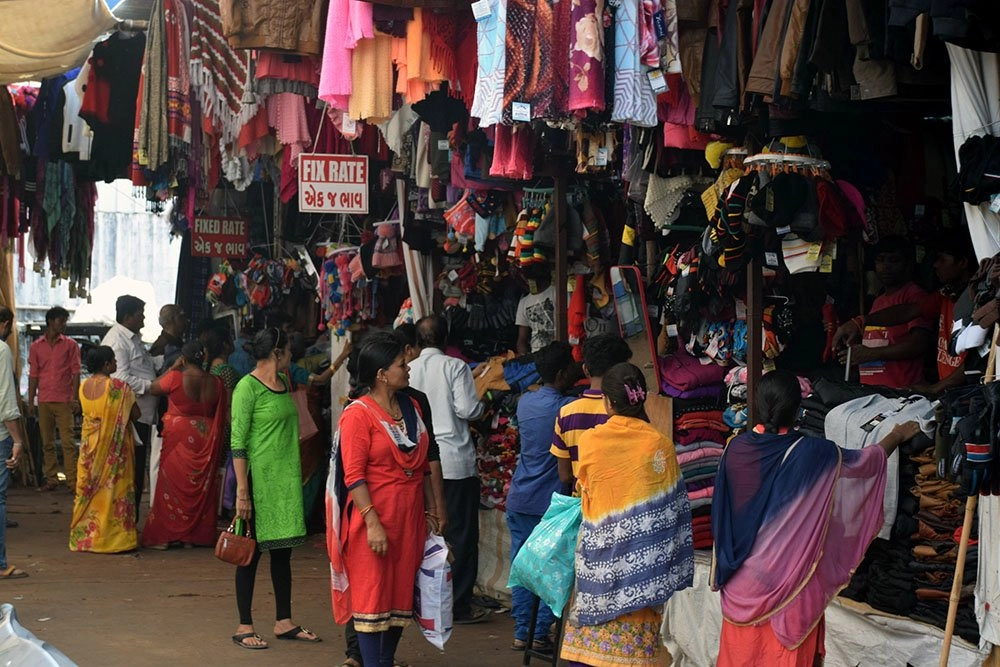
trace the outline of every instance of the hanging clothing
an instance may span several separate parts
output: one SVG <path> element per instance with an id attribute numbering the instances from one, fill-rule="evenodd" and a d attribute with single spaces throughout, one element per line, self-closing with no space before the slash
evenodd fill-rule
<path id="1" fill-rule="evenodd" d="M 654 127 L 657 123 L 657 110 L 655 97 L 646 74 L 646 68 L 641 61 L 640 42 L 640 22 L 643 18 L 640 0 L 624 0 L 619 6 L 615 15 L 615 40 L 614 63 L 615 77 L 614 102 L 611 119 L 615 122 L 627 123 L 643 127 Z"/>
<path id="2" fill-rule="evenodd" d="M 847 583 L 882 523 L 882 500 L 886 482 L 886 457 L 883 448 L 874 445 L 861 450 L 843 450 L 828 440 L 803 436 L 795 432 L 782 435 L 749 432 L 730 441 L 719 468 L 712 505 L 712 526 L 716 558 L 713 587 L 721 590 L 723 616 L 728 622 L 745 627 L 740 632 L 759 634 L 773 633 L 786 649 L 799 648 L 819 623 L 830 600 Z"/>
<path id="3" fill-rule="evenodd" d="M 94 47 L 86 93 L 81 104 L 79 115 L 86 120 L 94 133 L 88 174 L 95 180 L 110 181 L 127 176 L 132 160 L 137 97 L 139 92 L 139 77 L 146 41 L 145 34 L 127 35 L 116 33 Z"/>
<path id="4" fill-rule="evenodd" d="M 605 107 L 604 34 L 603 24 L 604 14 L 604 0 L 580 0 L 572 4 L 572 18 L 573 34 L 571 42 L 570 55 L 571 69 L 570 73 L 568 111 L 603 111 Z"/>
<path id="5" fill-rule="evenodd" d="M 957 162 L 959 149 L 969 137 L 982 134 L 1000 135 L 1000 58 L 999 54 L 978 52 L 947 44 L 950 63 L 951 107 L 953 111 L 954 147 Z M 963 207 L 973 245 L 980 259 L 991 257 L 1000 251 L 1000 215 L 991 211 L 987 202 L 976 206 L 966 203 Z"/>
<path id="6" fill-rule="evenodd" d="M 351 54 L 354 45 L 344 33 L 349 20 L 351 0 L 330 0 L 329 5 L 318 92 L 319 98 L 336 110 L 347 110 L 353 87 L 353 74 Z"/>
<path id="7" fill-rule="evenodd" d="M 76 499 L 70 526 L 69 549 L 73 551 L 89 551 L 99 553 L 115 553 L 137 549 L 138 541 L 135 519 L 134 470 L 134 431 L 129 420 L 136 396 L 127 384 L 120 380 L 107 378 L 102 395 L 95 399 L 88 399 L 81 388 L 79 396 L 83 418 L 77 472 Z"/>
<path id="8" fill-rule="evenodd" d="M 168 397 L 168 408 L 163 417 L 163 440 L 155 496 L 142 533 L 142 546 L 162 545 L 177 541 L 204 546 L 212 546 L 217 536 L 216 522 L 219 493 L 219 468 L 221 463 L 227 391 L 221 378 L 213 376 L 217 396 L 203 403 L 190 399 L 184 389 L 182 371 L 174 370 L 157 381 Z"/>
<path id="9" fill-rule="evenodd" d="M 409 397 L 399 392 L 397 396 L 403 417 L 402 424 L 393 420 L 370 396 L 364 396 L 345 408 L 339 420 L 340 443 L 344 482 L 348 491 L 364 483 L 370 493 L 371 503 L 388 537 L 389 557 L 376 555 L 368 545 L 366 523 L 352 499 L 343 509 L 340 536 L 346 573 L 350 583 L 351 605 L 355 626 L 359 632 L 382 632 L 393 626 L 402 627 L 408 625 L 413 615 L 414 583 L 421 562 L 426 532 L 423 489 L 425 475 L 430 474 L 427 460 L 428 436 L 419 410 Z"/>
<path id="10" fill-rule="evenodd" d="M 553 0 L 539 0 L 533 3 L 526 0 L 507 0 L 506 21 L 504 102 L 503 117 L 505 124 L 513 122 L 512 104 L 516 102 L 530 105 L 529 119 L 549 118 L 555 110 L 553 104 L 553 92 L 555 83 L 551 48 L 553 43 L 555 25 Z"/>
<path id="11" fill-rule="evenodd" d="M 277 3 L 267 0 L 221 0 L 220 11 L 223 32 L 232 48 L 241 50 L 258 49 L 270 49 L 308 55 L 319 55 L 323 46 L 322 35 L 322 15 L 326 3 L 310 0 L 287 0 Z"/>
<path id="12" fill-rule="evenodd" d="M 348 112 L 352 119 L 380 123 L 392 116 L 392 36 L 379 34 L 371 39 L 362 39 L 354 49 L 351 61 L 354 85 Z"/>

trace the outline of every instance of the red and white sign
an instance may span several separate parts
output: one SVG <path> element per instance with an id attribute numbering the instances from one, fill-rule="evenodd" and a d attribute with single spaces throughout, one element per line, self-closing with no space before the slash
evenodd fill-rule
<path id="1" fill-rule="evenodd" d="M 299 154 L 298 182 L 299 202 L 299 210 L 303 212 L 365 214 L 369 213 L 368 182 L 368 156 L 321 154 L 304 154 Z"/>
<path id="2" fill-rule="evenodd" d="M 246 219 L 201 217 L 195 219 L 191 239 L 191 255 L 197 257 L 242 258 L 248 255 L 248 232 Z"/>

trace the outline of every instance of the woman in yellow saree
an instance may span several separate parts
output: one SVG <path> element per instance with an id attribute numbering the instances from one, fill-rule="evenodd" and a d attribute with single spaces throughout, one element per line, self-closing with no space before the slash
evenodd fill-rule
<path id="1" fill-rule="evenodd" d="M 132 421 L 139 416 L 135 395 L 127 384 L 110 376 L 116 369 L 114 353 L 110 347 L 100 345 L 87 353 L 86 366 L 93 375 L 80 386 L 80 397 L 83 419 L 77 477 L 76 495 L 70 532 L 69 547 L 71 551 L 87 551 L 99 553 L 117 553 L 136 549 L 138 545 L 135 517 L 134 471 L 134 441 Z"/>

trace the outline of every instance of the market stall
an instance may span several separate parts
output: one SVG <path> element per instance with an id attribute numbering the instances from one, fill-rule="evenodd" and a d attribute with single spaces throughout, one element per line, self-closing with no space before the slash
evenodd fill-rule
<path id="1" fill-rule="evenodd" d="M 185 242 L 177 301 L 194 315 L 233 317 L 237 336 L 261 327 L 282 312 L 320 353 L 335 359 L 347 340 L 368 330 L 442 313 L 449 325 L 448 353 L 468 361 L 486 411 L 475 427 L 481 488 L 479 586 L 484 594 L 504 599 L 509 546 L 503 507 L 519 451 L 516 402 L 539 381 L 530 354 L 554 339 L 567 340 L 579 354 L 588 337 L 608 331 L 623 336 L 657 392 L 648 405 L 651 421 L 675 443 L 692 509 L 696 547 L 705 555 L 712 548 L 711 511 L 716 473 L 728 439 L 750 426 L 756 380 L 768 368 L 788 369 L 801 377 L 804 429 L 855 449 L 874 443 L 882 429 L 909 417 L 921 420 L 926 436 L 892 461 L 884 529 L 845 595 L 886 613 L 944 627 L 961 503 L 970 492 L 970 465 L 957 432 L 940 433 L 942 403 L 957 421 L 969 413 L 961 395 L 936 386 L 935 369 L 962 355 L 962 384 L 979 378 L 989 344 L 947 347 L 954 323 L 989 329 L 990 280 L 973 282 L 974 308 L 911 328 L 939 334 L 946 344 L 916 350 L 904 378 L 843 356 L 833 341 L 839 326 L 858 319 L 864 349 L 894 344 L 893 325 L 866 326 L 864 320 L 894 287 L 877 266 L 890 238 L 906 261 L 904 282 L 914 304 L 945 285 L 933 270 L 945 241 L 968 233 L 975 248 L 960 293 L 972 280 L 976 263 L 1000 251 L 996 193 L 979 182 L 957 194 L 951 183 L 975 171 L 964 147 L 970 135 L 1000 132 L 995 104 L 997 61 L 973 19 L 956 39 L 956 17 L 864 14 L 849 26 L 842 3 L 811 2 L 795 29 L 745 3 L 637 2 L 524 3 L 482 0 L 470 8 L 447 2 L 372 4 L 350 0 L 288 3 L 291 29 L 276 29 L 263 1 L 155 0 L 146 30 L 117 30 L 97 43 L 90 58 L 34 84 L 10 85 L 0 97 L 0 223 L 4 243 L 30 244 L 39 266 L 86 292 L 94 181 L 126 176 Z M 956 633 L 969 642 L 1000 639 L 983 601 L 976 616 L 972 585 L 995 580 L 995 563 L 969 550 Z M 911 621 L 871 622 L 869 612 L 838 602 L 836 618 L 865 617 L 869 632 L 903 642 Z M 348 384 L 342 373 L 323 402 L 323 425 L 335 424 Z M 993 539 L 986 525 L 973 538 Z M 976 655 L 960 644 L 963 661 Z"/>

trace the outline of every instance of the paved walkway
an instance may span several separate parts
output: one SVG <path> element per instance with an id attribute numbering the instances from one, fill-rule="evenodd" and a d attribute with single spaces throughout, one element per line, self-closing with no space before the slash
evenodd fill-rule
<path id="1" fill-rule="evenodd" d="M 237 623 L 233 585 L 233 568 L 215 559 L 210 549 L 148 551 L 122 555 L 73 554 L 66 549 L 73 497 L 66 491 L 42 493 L 17 487 L 9 492 L 7 515 L 21 525 L 7 532 L 8 561 L 30 573 L 30 578 L 0 582 L 0 601 L 13 603 L 21 623 L 39 637 L 53 644 L 82 666 L 126 665 L 133 667 L 176 665 L 233 666 L 339 665 L 343 656 L 343 631 L 332 622 L 327 561 L 323 536 L 314 536 L 293 554 L 293 620 L 319 634 L 325 640 L 317 645 L 273 640 L 273 598 L 266 562 L 258 573 L 254 608 L 258 631 L 272 646 L 268 650 L 251 653 L 230 643 Z M 411 626 L 405 632 L 397 656 L 415 667 L 505 667 L 519 665 L 521 656 L 509 650 L 513 627 L 508 614 L 501 614 L 483 624 L 456 628 L 444 654 L 436 650 Z"/>

